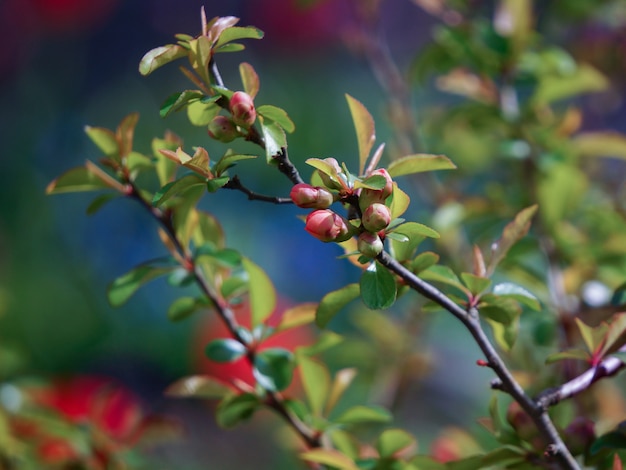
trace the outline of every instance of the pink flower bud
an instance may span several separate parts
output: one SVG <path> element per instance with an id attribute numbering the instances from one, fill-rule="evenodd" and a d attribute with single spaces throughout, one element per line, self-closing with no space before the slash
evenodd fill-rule
<path id="1" fill-rule="evenodd" d="M 219 115 L 212 119 L 208 126 L 208 132 L 209 136 L 221 142 L 227 143 L 230 142 L 240 135 L 234 123 L 227 116 Z"/>
<path id="2" fill-rule="evenodd" d="M 388 173 L 386 169 L 377 169 L 372 171 L 369 176 L 378 175 L 385 177 L 386 181 L 386 185 L 381 189 L 377 190 L 365 188 L 361 190 L 359 197 L 359 205 L 362 211 L 365 211 L 367 207 L 375 203 L 380 203 L 384 204 L 387 197 L 391 195 L 393 191 L 393 181 Z"/>
<path id="3" fill-rule="evenodd" d="M 374 258 L 383 251 L 383 242 L 377 234 L 368 232 L 363 232 L 359 235 L 357 245 L 359 250 L 363 255 Z"/>
<path id="4" fill-rule="evenodd" d="M 338 242 L 344 241 L 350 238 L 353 233 L 353 229 L 347 220 L 332 211 L 328 209 L 319 209 L 310 213 L 307 217 L 305 227 L 306 231 L 323 242 L 329 242 L 333 241 Z"/>
<path id="5" fill-rule="evenodd" d="M 381 203 L 374 203 L 366 208 L 361 219 L 363 227 L 370 232 L 375 233 L 387 227 L 391 221 L 391 214 L 388 207 Z"/>
<path id="6" fill-rule="evenodd" d="M 325 209 L 331 206 L 334 201 L 334 197 L 332 193 L 326 189 L 321 187 L 314 187 L 308 184 L 302 183 L 293 186 L 290 195 L 291 199 L 298 207 L 320 209 Z"/>
<path id="7" fill-rule="evenodd" d="M 253 100 L 247 93 L 241 91 L 237 91 L 232 96 L 229 103 L 229 107 L 234 123 L 242 127 L 248 128 L 256 121 L 256 112 Z"/>

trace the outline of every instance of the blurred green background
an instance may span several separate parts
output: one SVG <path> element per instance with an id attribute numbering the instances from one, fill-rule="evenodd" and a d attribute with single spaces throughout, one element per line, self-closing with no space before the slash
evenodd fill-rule
<path id="1" fill-rule="evenodd" d="M 141 113 L 135 147 L 149 154 L 151 138 L 169 129 L 183 137 L 187 146 L 202 145 L 218 156 L 224 147 L 209 140 L 204 130 L 190 128 L 183 114 L 161 119 L 157 109 L 168 94 L 189 86 L 175 67 L 166 67 L 143 79 L 136 70 L 140 59 L 151 48 L 171 42 L 175 33 L 197 34 L 200 28 L 199 11 L 204 4 L 208 16 L 233 15 L 265 31 L 267 39 L 247 42 L 246 52 L 221 57 L 219 65 L 226 82 L 237 88 L 239 61 L 251 62 L 261 77 L 261 91 L 256 101 L 285 108 L 297 126 L 289 141 L 290 159 L 306 173 L 305 158 L 332 156 L 353 165 L 356 161 L 356 141 L 343 93 L 348 93 L 365 103 L 376 119 L 379 143 L 391 137 L 382 110 L 384 96 L 375 77 L 349 37 L 354 24 L 354 2 L 337 0 L 323 2 L 315 9 L 298 10 L 291 0 L 158 1 L 130 0 L 6 0 L 0 3 L 0 124 L 3 146 L 0 167 L 0 380 L 7 381 L 28 377 L 97 373 L 114 376 L 142 395 L 151 411 L 176 413 L 189 425 L 190 437 L 158 450 L 162 468 L 200 468 L 204 461 L 213 464 L 209 468 L 250 468 L 253 462 L 267 461 L 265 468 L 290 468 L 268 443 L 273 436 L 257 432 L 276 419 L 265 416 L 236 431 L 217 431 L 208 408 L 198 402 L 175 402 L 162 396 L 163 388 L 182 375 L 194 372 L 194 333 L 202 326 L 198 317 L 175 325 L 166 320 L 166 309 L 179 292 L 161 280 L 147 286 L 125 306 L 114 310 L 106 303 L 105 290 L 109 281 L 141 262 L 164 254 L 151 220 L 137 207 L 117 200 L 92 217 L 84 215 L 89 200 L 78 195 L 44 196 L 46 184 L 64 171 L 99 155 L 82 130 L 87 125 L 114 128 L 124 115 L 136 111 Z M 326 293 L 358 278 L 358 269 L 337 260 L 338 248 L 315 243 L 303 232 L 297 209 L 268 207 L 247 201 L 243 195 L 224 191 L 207 197 L 203 207 L 222 218 L 229 242 L 267 270 L 282 295 L 293 301 L 315 301 Z M 401 420 L 427 443 L 441 423 L 468 423 L 474 406 L 484 403 L 488 373 L 466 372 L 475 359 L 470 339 L 447 318 L 434 319 L 429 346 L 444 336 L 446 341 L 437 347 L 436 364 L 446 364 L 447 371 L 435 371 L 420 388 L 419 396 L 432 406 L 410 399 Z M 614 80 L 613 94 L 586 103 L 590 118 L 585 128 L 609 127 L 626 132 L 622 89 L 626 38 L 625 27 L 588 17 L 593 1 L 571 1 L 540 8 L 543 31 L 583 59 L 600 61 L 600 68 Z M 429 36 L 434 20 L 410 0 L 386 0 L 378 26 L 401 70 L 406 70 Z M 288 195 L 289 181 L 276 180 L 260 159 L 237 172 L 245 183 L 258 192 Z M 417 111 L 445 98 L 429 85 L 415 90 Z M 442 381 L 444 372 L 461 376 L 462 390 L 451 390 Z M 488 11 L 490 2 L 472 2 Z M 419 201 L 414 198 L 412 211 L 419 211 Z M 238 452 L 244 438 L 247 452 Z"/>

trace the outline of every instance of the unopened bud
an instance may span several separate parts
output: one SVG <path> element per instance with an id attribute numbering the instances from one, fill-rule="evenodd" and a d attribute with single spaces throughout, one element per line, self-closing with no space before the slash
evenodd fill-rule
<path id="1" fill-rule="evenodd" d="M 375 233 L 386 228 L 391 223 L 391 214 L 388 207 L 381 203 L 374 203 L 366 208 L 362 216 L 362 224 L 365 229 L 370 232 Z"/>
<path id="2" fill-rule="evenodd" d="M 208 132 L 209 136 L 221 142 L 227 143 L 232 141 L 240 135 L 233 121 L 227 117 L 222 115 L 218 115 L 211 120 L 208 126 Z"/>
<path id="3" fill-rule="evenodd" d="M 322 160 L 333 168 L 335 174 L 332 177 L 320 170 L 317 171 L 324 184 L 327 188 L 332 189 L 340 190 L 344 189 L 344 185 L 342 185 L 340 181 L 343 176 L 343 171 L 341 167 L 336 159 L 331 157 Z"/>
<path id="4" fill-rule="evenodd" d="M 596 437 L 595 435 L 594 424 L 590 419 L 583 417 L 576 417 L 567 427 L 564 431 L 564 436 L 563 436 L 565 443 L 572 454 L 576 455 L 584 453 L 594 441 Z"/>
<path id="5" fill-rule="evenodd" d="M 385 199 L 392 194 L 393 188 L 393 181 L 387 170 L 383 168 L 379 168 L 372 171 L 368 176 L 382 176 L 386 179 L 386 183 L 384 187 L 380 190 L 382 194 L 380 195 Z"/>
<path id="6" fill-rule="evenodd" d="M 516 402 L 512 402 L 508 408 L 506 415 L 506 419 L 521 439 L 531 443 L 534 438 L 538 436 L 538 430 L 530 415 Z"/>
<path id="7" fill-rule="evenodd" d="M 323 242 L 340 242 L 349 239 L 353 234 L 353 229 L 347 220 L 332 211 L 328 209 L 319 209 L 310 213 L 307 217 L 305 227 L 306 231 Z"/>
<path id="8" fill-rule="evenodd" d="M 382 252 L 383 248 L 383 242 L 377 234 L 368 232 L 362 232 L 358 238 L 358 250 L 364 255 L 373 258 Z"/>
<path id="9" fill-rule="evenodd" d="M 315 187 L 305 183 L 301 183 L 293 186 L 290 195 L 293 202 L 299 207 L 304 208 L 325 209 L 331 206 L 334 201 L 334 197 L 332 193 L 326 189 L 321 187 Z"/>
<path id="10" fill-rule="evenodd" d="M 248 128 L 256 121 L 256 112 L 253 100 L 247 93 L 241 91 L 237 91 L 232 96 L 229 103 L 229 107 L 234 123 L 242 127 Z"/>
<path id="11" fill-rule="evenodd" d="M 359 196 L 359 206 L 363 212 L 369 206 L 375 203 L 380 203 L 384 204 L 387 197 L 391 195 L 393 191 L 393 181 L 385 168 L 372 171 L 369 176 L 377 175 L 382 176 L 386 179 L 386 184 L 382 189 L 378 190 L 366 188 L 363 188 Z"/>

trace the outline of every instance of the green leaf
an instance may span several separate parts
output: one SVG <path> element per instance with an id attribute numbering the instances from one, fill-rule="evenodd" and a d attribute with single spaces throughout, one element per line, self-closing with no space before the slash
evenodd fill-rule
<path id="1" fill-rule="evenodd" d="M 491 294 L 487 294 L 482 297 L 482 301 L 478 306 L 481 315 L 494 321 L 505 325 L 509 324 L 519 317 L 521 313 L 521 309 L 516 301 L 512 299 Z"/>
<path id="2" fill-rule="evenodd" d="M 326 412 L 330 413 L 337 404 L 344 393 L 353 381 L 357 374 L 357 370 L 354 368 L 345 368 L 338 371 L 334 376 L 326 404 Z"/>
<path id="3" fill-rule="evenodd" d="M 588 350 L 591 354 L 595 353 L 603 343 L 608 330 L 608 325 L 605 323 L 600 323 L 598 326 L 594 327 L 589 326 L 582 322 L 579 318 L 574 318 L 582 338 Z"/>
<path id="4" fill-rule="evenodd" d="M 141 265 L 114 280 L 109 286 L 107 290 L 107 294 L 109 302 L 113 307 L 118 307 L 122 305 L 143 285 L 156 278 L 172 271 L 173 267 L 160 267 L 149 265 Z"/>
<path id="5" fill-rule="evenodd" d="M 388 410 L 382 407 L 373 405 L 357 405 L 348 409 L 342 413 L 335 419 L 333 419 L 333 422 L 339 424 L 349 424 L 372 423 L 386 423 L 392 421 L 392 415 Z"/>
<path id="6" fill-rule="evenodd" d="M 439 255 L 435 253 L 431 252 L 423 252 L 416 256 L 413 260 L 411 264 L 411 268 L 414 273 L 418 274 L 436 264 L 439 260 Z"/>
<path id="7" fill-rule="evenodd" d="M 238 161 L 253 159 L 257 158 L 257 155 L 239 154 L 229 154 L 227 153 L 220 158 L 215 164 L 213 168 L 214 174 L 219 177 L 224 172 L 231 167 Z"/>
<path id="8" fill-rule="evenodd" d="M 391 217 L 392 221 L 399 217 L 407 210 L 410 203 L 410 199 L 408 195 L 398 187 L 397 183 L 393 182 L 393 190 L 391 198 L 390 209 Z"/>
<path id="9" fill-rule="evenodd" d="M 580 169 L 574 166 L 564 163 L 555 163 L 550 168 L 546 175 L 541 178 L 538 184 L 537 191 L 537 196 L 541 209 L 540 215 L 546 226 L 553 231 L 558 231 L 560 222 L 564 219 L 571 213 L 579 210 L 580 204 L 588 186 L 588 179 L 584 172 Z"/>
<path id="10" fill-rule="evenodd" d="M 245 48 L 244 44 L 231 42 L 222 46 L 215 50 L 215 52 L 224 53 L 237 52 L 241 51 L 245 49 Z"/>
<path id="11" fill-rule="evenodd" d="M 437 170 L 456 169 L 456 165 L 447 157 L 443 155 L 419 154 L 414 154 L 397 159 L 390 163 L 387 169 L 390 176 L 395 177 L 405 175 Z"/>
<path id="12" fill-rule="evenodd" d="M 210 178 L 206 183 L 206 188 L 209 193 L 214 193 L 224 186 L 230 181 L 230 177 L 226 176 L 215 178 Z"/>
<path id="13" fill-rule="evenodd" d="M 249 277 L 249 286 L 250 306 L 252 325 L 256 326 L 264 322 L 272 313 L 276 306 L 276 292 L 273 284 L 265 272 L 257 265 L 247 258 L 243 257 L 242 262 L 243 266 Z"/>
<path id="14" fill-rule="evenodd" d="M 522 287 L 513 283 L 501 283 L 493 286 L 493 294 L 498 296 L 511 298 L 523 304 L 536 311 L 540 311 L 541 307 L 538 299 L 532 294 Z"/>
<path id="15" fill-rule="evenodd" d="M 620 431 L 612 431 L 601 436 L 594 441 L 590 448 L 590 454 L 595 455 L 599 453 L 604 450 L 613 450 L 626 449 L 626 434 Z"/>
<path id="16" fill-rule="evenodd" d="M 330 466 L 337 470 L 359 470 L 359 469 L 353 460 L 337 450 L 320 448 L 314 448 L 316 449 L 309 450 L 300 454 L 300 457 L 304 460 Z"/>
<path id="17" fill-rule="evenodd" d="M 283 331 L 312 323 L 315 319 L 315 315 L 318 304 L 316 303 L 302 303 L 284 311 L 281 318 L 280 324 L 276 327 L 276 331 Z"/>
<path id="18" fill-rule="evenodd" d="M 545 359 L 545 364 L 550 364 L 559 361 L 568 359 L 588 361 L 591 359 L 589 352 L 584 350 L 578 349 L 572 349 L 568 350 L 551 354 Z"/>
<path id="19" fill-rule="evenodd" d="M 258 92 L 260 87 L 259 77 L 251 64 L 244 62 L 239 65 L 239 70 L 244 90 L 250 97 L 254 99 Z M 257 110 L 258 113 L 258 107 Z"/>
<path id="20" fill-rule="evenodd" d="M 241 422 L 250 419 L 255 411 L 261 407 L 262 405 L 258 397 L 250 393 L 245 393 L 238 395 L 232 395 L 222 400 L 218 406 L 216 412 L 216 420 L 219 426 L 226 428 L 231 428 Z"/>
<path id="21" fill-rule="evenodd" d="M 573 144 L 575 149 L 580 155 L 590 157 L 609 157 L 622 159 L 626 159 L 626 135 L 618 132 L 609 131 L 603 132 L 589 132 L 578 134 L 573 140 Z"/>
<path id="22" fill-rule="evenodd" d="M 369 308 L 375 310 L 388 308 L 395 302 L 397 293 L 397 286 L 394 276 L 386 269 L 376 262 L 372 262 L 368 268 L 362 274 L 360 280 L 360 287 L 361 297 L 365 305 Z"/>
<path id="23" fill-rule="evenodd" d="M 237 340 L 230 338 L 224 338 L 211 341 L 205 348 L 205 355 L 210 359 L 216 362 L 223 363 L 233 362 L 245 355 L 247 352 L 246 346 Z"/>
<path id="24" fill-rule="evenodd" d="M 364 105 L 359 101 L 347 94 L 345 94 L 348 103 L 356 131 L 359 154 L 359 175 L 363 174 L 368 156 L 375 141 L 375 126 L 373 118 Z"/>
<path id="25" fill-rule="evenodd" d="M 93 215 L 102 208 L 105 204 L 114 199 L 121 196 L 117 193 L 109 193 L 107 194 L 102 194 L 93 199 L 87 208 L 85 212 L 89 215 Z"/>
<path id="26" fill-rule="evenodd" d="M 626 313 L 617 313 L 611 317 L 607 333 L 605 337 L 604 337 L 602 349 L 600 353 L 600 357 L 605 357 L 615 352 L 623 346 L 626 342 Z"/>
<path id="27" fill-rule="evenodd" d="M 94 144 L 101 150 L 104 155 L 109 156 L 120 155 L 120 150 L 119 143 L 114 132 L 106 128 L 86 126 L 84 127 L 85 132 Z"/>
<path id="28" fill-rule="evenodd" d="M 620 306 L 626 305 L 626 283 L 623 283 L 615 289 L 611 299 L 611 305 L 619 307 Z"/>
<path id="29" fill-rule="evenodd" d="M 199 375 L 194 375 L 181 378 L 169 386 L 165 391 L 165 396 L 184 398 L 201 398 L 208 399 L 223 398 L 231 393 L 233 389 L 217 379 L 211 377 Z"/>
<path id="30" fill-rule="evenodd" d="M 257 353 L 254 357 L 254 363 L 253 374 L 258 384 L 267 390 L 276 391 L 281 391 L 288 387 L 292 381 L 295 364 L 293 355 L 290 351 L 280 348 L 268 348 Z"/>
<path id="31" fill-rule="evenodd" d="M 216 48 L 228 43 L 232 41 L 243 39 L 261 39 L 264 35 L 263 31 L 251 26 L 243 27 L 234 26 L 224 29 L 220 34 L 215 46 Z"/>
<path id="32" fill-rule="evenodd" d="M 381 175 L 373 175 L 361 180 L 356 180 L 354 184 L 355 189 L 361 188 L 365 188 L 370 189 L 379 190 L 383 189 L 386 185 L 387 181 L 385 177 Z"/>
<path id="33" fill-rule="evenodd" d="M 220 112 L 221 108 L 213 101 L 198 100 L 196 101 L 189 102 L 187 106 L 187 116 L 191 124 L 195 126 L 202 127 L 208 126 L 208 125 Z"/>
<path id="34" fill-rule="evenodd" d="M 487 270 L 488 275 L 492 274 L 497 266 L 504 258 L 513 245 L 525 236 L 529 231 L 531 224 L 531 220 L 537 210 L 538 205 L 533 205 L 524 209 L 517 214 L 512 222 L 508 223 L 505 227 L 502 235 L 500 239 L 492 245 L 491 254 L 491 258 Z"/>
<path id="35" fill-rule="evenodd" d="M 207 303 L 193 297 L 180 297 L 171 304 L 168 310 L 167 315 L 170 320 L 175 322 L 185 319 L 197 311 L 207 306 Z"/>
<path id="36" fill-rule="evenodd" d="M 151 50 L 146 53 L 141 60 L 139 66 L 140 75 L 147 76 L 158 68 L 170 62 L 187 55 L 188 53 L 186 49 L 178 45 L 165 45 L 167 46 L 158 47 Z"/>
<path id="37" fill-rule="evenodd" d="M 265 118 L 275 122 L 281 126 L 286 132 L 291 133 L 295 130 L 295 125 L 286 112 L 281 108 L 271 105 L 262 105 L 257 108 L 257 113 L 261 115 Z"/>
<path id="38" fill-rule="evenodd" d="M 112 189 L 123 190 L 123 185 L 101 170 L 99 171 L 105 175 L 106 180 L 101 177 L 102 175 L 94 173 L 90 168 L 84 167 L 77 167 L 67 171 L 49 184 L 46 189 L 46 194 L 57 194 L 69 192 L 79 192 L 96 191 L 106 189 Z"/>
<path id="39" fill-rule="evenodd" d="M 489 319 L 487 320 L 493 330 L 494 338 L 499 347 L 506 351 L 510 351 L 514 344 L 518 335 L 519 327 L 519 318 L 517 317 L 509 323 L 503 323 Z"/>
<path id="40" fill-rule="evenodd" d="M 486 290 L 491 284 L 491 280 L 487 278 L 477 276 L 473 274 L 464 272 L 460 274 L 462 280 L 465 285 L 469 290 L 473 296 L 477 296 Z"/>
<path id="41" fill-rule="evenodd" d="M 527 456 L 527 450 L 511 445 L 505 445 L 494 450 L 486 454 L 482 457 L 481 466 L 488 467 L 497 466 L 500 468 L 506 468 L 506 466 L 525 461 Z"/>
<path id="42" fill-rule="evenodd" d="M 162 105 L 160 111 L 160 115 L 163 119 L 173 112 L 178 111 L 193 100 L 197 100 L 203 97 L 204 95 L 200 90 L 185 90 L 184 91 L 175 93 L 169 96 Z"/>
<path id="43" fill-rule="evenodd" d="M 173 197 L 184 193 L 192 188 L 205 185 L 206 183 L 205 179 L 195 174 L 189 174 L 177 180 L 169 183 L 164 186 L 158 191 L 154 195 L 152 203 L 155 207 L 158 207 Z"/>
<path id="44" fill-rule="evenodd" d="M 316 360 L 305 355 L 299 355 L 298 360 L 299 369 L 305 393 L 312 412 L 317 416 L 321 416 L 325 404 L 330 390 L 330 374 L 326 365 L 322 362 Z"/>
<path id="45" fill-rule="evenodd" d="M 463 285 L 457 276 L 449 267 L 441 265 L 434 265 L 420 272 L 419 277 L 425 280 L 439 282 L 452 286 L 458 289 L 463 293 L 467 293 L 468 291 Z"/>
<path id="46" fill-rule="evenodd" d="M 274 157 L 280 153 L 282 149 L 287 147 L 287 143 L 285 133 L 282 127 L 277 123 L 262 116 L 258 116 L 260 121 L 266 150 L 266 159 L 267 163 L 271 163 L 274 161 Z"/>
<path id="47" fill-rule="evenodd" d="M 316 312 L 316 323 L 320 328 L 324 328 L 337 313 L 347 304 L 359 296 L 360 288 L 358 284 L 353 283 L 327 294 L 321 299 Z"/>
<path id="48" fill-rule="evenodd" d="M 536 90 L 531 100 L 535 104 L 546 104 L 563 99 L 570 98 L 585 93 L 602 91 L 608 88 L 609 82 L 605 76 L 592 66 L 585 64 L 579 64 L 574 73 L 568 74 L 556 74 L 542 77 Z"/>
<path id="49" fill-rule="evenodd" d="M 386 429 L 379 437 L 377 441 L 376 447 L 379 453 L 380 457 L 385 458 L 395 456 L 393 455 L 416 444 L 416 438 L 409 433 L 401 429 Z"/>
<path id="50" fill-rule="evenodd" d="M 404 234 L 410 239 L 417 236 L 421 237 L 440 238 L 439 233 L 433 229 L 425 225 L 415 222 L 406 222 L 393 229 L 394 232 Z"/>

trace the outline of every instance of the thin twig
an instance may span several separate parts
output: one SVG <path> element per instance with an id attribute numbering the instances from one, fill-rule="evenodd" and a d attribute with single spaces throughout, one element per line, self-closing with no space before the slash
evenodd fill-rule
<path id="1" fill-rule="evenodd" d="M 282 147 L 279 153 L 272 157 L 276 161 L 278 165 L 278 170 L 289 178 L 289 179 L 294 185 L 305 182 L 301 177 L 297 169 L 290 160 L 288 156 L 287 149 L 284 147 Z"/>
<path id="2" fill-rule="evenodd" d="M 242 192 L 246 194 L 249 200 L 255 200 L 277 204 L 289 204 L 294 202 L 289 198 L 284 198 L 273 196 L 259 194 L 254 192 L 243 185 L 237 175 L 234 175 L 222 188 L 237 190 Z"/>

